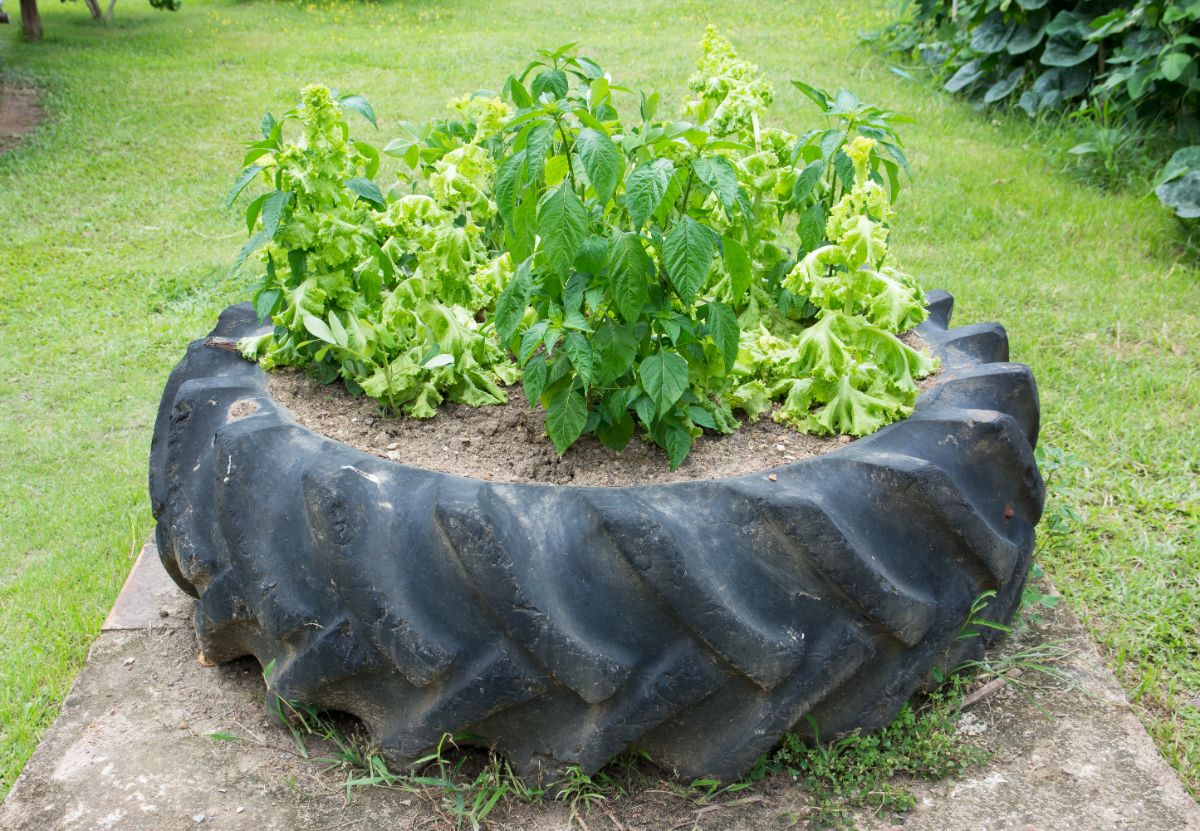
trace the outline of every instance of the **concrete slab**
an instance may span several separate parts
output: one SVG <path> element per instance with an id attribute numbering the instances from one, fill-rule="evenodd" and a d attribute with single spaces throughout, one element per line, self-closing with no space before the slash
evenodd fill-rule
<path id="1" fill-rule="evenodd" d="M 346 802 L 342 775 L 319 761 L 301 757 L 287 733 L 263 718 L 261 671 L 251 659 L 209 669 L 197 663 L 197 644 L 187 618 L 190 601 L 167 581 L 152 546 L 147 547 L 105 631 L 97 641 L 57 720 L 0 809 L 0 827 L 10 831 L 107 829 L 156 830 L 212 828 L 293 831 L 301 829 L 432 829 L 456 827 L 437 794 L 365 789 Z M 967 711 L 961 729 L 993 753 L 990 763 L 953 781 L 903 784 L 917 795 L 919 806 L 904 818 L 905 831 L 1093 830 L 1200 831 L 1200 809 L 1156 750 L 1077 621 L 1057 611 L 1035 639 L 1063 641 L 1075 650 L 1063 665 L 1072 683 L 1045 682 L 1027 696 L 1006 686 Z M 661 785 L 649 785 L 595 809 L 573 827 L 617 831 L 718 830 L 804 827 L 805 793 L 789 781 L 778 778 L 704 806 Z M 564 803 L 500 805 L 489 824 L 491 828 L 542 831 L 572 827 L 572 820 Z M 857 827 L 876 831 L 893 827 L 889 819 L 862 815 Z M 242 736 L 237 743 L 212 739 L 216 731 Z"/>
<path id="2" fill-rule="evenodd" d="M 150 630 L 164 627 L 175 628 L 191 625 L 192 600 L 171 579 L 163 567 L 153 542 L 148 542 L 143 548 L 102 627 L 103 632 L 126 630 Z"/>

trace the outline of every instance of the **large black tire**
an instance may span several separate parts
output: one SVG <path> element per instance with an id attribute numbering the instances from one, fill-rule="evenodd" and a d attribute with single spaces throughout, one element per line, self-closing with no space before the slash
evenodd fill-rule
<path id="1" fill-rule="evenodd" d="M 228 349 L 230 342 L 260 329 L 248 304 L 227 309 L 209 338 L 192 343 L 167 383 L 154 432 L 149 484 L 162 562 L 177 582 L 198 599 L 194 620 L 204 654 L 221 662 L 249 654 L 276 665 L 271 683 L 280 696 L 359 716 L 393 763 L 416 760 L 446 732 L 468 731 L 494 742 L 520 775 L 544 782 L 569 763 L 589 772 L 632 745 L 685 777 L 736 778 L 792 726 L 814 723 L 823 737 L 887 724 L 933 669 L 981 648 L 984 638 L 959 637 L 974 600 L 989 589 L 997 593 L 981 616 L 1000 622 L 1012 619 L 1028 568 L 1045 492 L 1033 455 L 1040 415 L 1035 382 L 1027 366 L 1009 363 L 1005 330 L 991 323 L 947 330 L 953 299 L 935 291 L 921 332 L 945 368 L 909 417 L 834 452 L 758 474 L 656 486 L 609 488 L 500 483 L 464 478 L 382 460 L 302 428 L 268 393 L 266 374 Z"/>

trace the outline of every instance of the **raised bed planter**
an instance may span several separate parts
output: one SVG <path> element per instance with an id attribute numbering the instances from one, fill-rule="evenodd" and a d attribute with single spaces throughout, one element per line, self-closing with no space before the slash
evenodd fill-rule
<path id="1" fill-rule="evenodd" d="M 173 579 L 198 599 L 194 620 L 203 652 L 217 662 L 251 654 L 264 664 L 276 662 L 271 682 L 278 695 L 361 717 L 390 760 L 402 764 L 420 757 L 447 732 L 469 731 L 495 743 L 520 775 L 544 781 L 570 763 L 589 772 L 632 745 L 686 777 L 737 778 L 788 729 L 814 723 L 822 736 L 885 725 L 937 665 L 952 665 L 991 637 L 960 638 L 974 600 L 989 589 L 996 592 L 981 617 L 1008 622 L 1020 601 L 1045 492 L 1033 455 L 1040 417 L 1036 385 L 1028 367 L 1008 362 L 1007 336 L 995 323 L 948 329 L 952 297 L 933 291 L 929 319 L 918 330 L 945 367 L 910 417 L 828 454 L 739 477 L 627 488 L 607 488 L 487 482 L 391 463 L 304 429 L 268 394 L 266 373 L 225 346 L 260 329 L 249 304 L 227 309 L 208 339 L 193 342 L 168 381 L 155 427 L 149 478 L 160 554 Z"/>

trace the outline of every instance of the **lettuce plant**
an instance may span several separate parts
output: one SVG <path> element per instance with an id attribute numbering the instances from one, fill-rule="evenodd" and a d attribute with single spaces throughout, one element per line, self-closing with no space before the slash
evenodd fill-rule
<path id="1" fill-rule="evenodd" d="M 263 125 L 263 140 L 252 145 L 230 201 L 255 177 L 264 176 L 274 189 L 252 200 L 247 210 L 247 226 L 256 232 L 241 257 L 264 245 L 264 270 L 254 300 L 261 318 L 271 317 L 275 325 L 271 333 L 242 343 L 243 352 L 269 366 L 308 366 L 325 382 L 341 377 L 349 388 L 385 402 L 392 411 L 419 418 L 434 416 L 438 404 L 447 399 L 475 406 L 507 401 L 503 386 L 516 380 L 515 369 L 481 318 L 506 279 L 507 259 L 490 249 L 483 226 L 494 210 L 484 195 L 490 190 L 491 158 L 472 141 L 443 131 L 445 152 L 428 156 L 428 194 L 412 192 L 389 200 L 374 181 L 381 154 L 368 143 L 351 140 L 344 110 L 360 111 L 373 121 L 374 113 L 361 97 L 334 99 L 327 87 L 311 86 L 304 89 L 301 104 L 277 121 L 268 115 Z M 286 123 L 299 121 L 300 135 L 290 142 L 282 135 Z"/>

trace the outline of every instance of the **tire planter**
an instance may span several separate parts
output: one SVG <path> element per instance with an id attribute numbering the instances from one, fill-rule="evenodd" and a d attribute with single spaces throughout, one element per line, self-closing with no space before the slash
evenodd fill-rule
<path id="1" fill-rule="evenodd" d="M 465 478 L 383 460 L 302 428 L 267 392 L 267 375 L 227 347 L 260 328 L 248 303 L 225 310 L 209 338 L 192 343 L 167 383 L 155 427 L 150 466 L 150 489 L 162 562 L 178 584 L 197 599 L 194 624 L 205 656 L 221 662 L 247 655 L 276 663 L 271 686 L 281 696 L 360 717 L 392 763 L 413 762 L 448 732 L 468 731 L 496 744 L 519 775 L 545 783 L 570 763 L 590 773 L 631 745 L 684 777 L 737 778 L 788 729 L 816 729 L 821 738 L 886 725 L 931 672 L 979 651 L 994 632 L 960 639 L 972 602 L 988 589 L 996 592 L 981 617 L 1007 622 L 1019 604 L 1045 491 L 1033 455 L 1039 420 L 1038 392 L 1029 368 L 1009 362 L 1006 332 L 994 323 L 947 329 L 953 301 L 946 292 L 932 292 L 929 319 L 918 329 L 944 366 L 910 417 L 825 455 L 742 477 L 625 488 L 499 483 Z"/>

